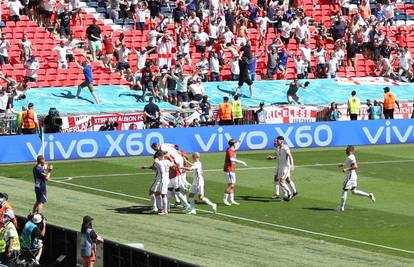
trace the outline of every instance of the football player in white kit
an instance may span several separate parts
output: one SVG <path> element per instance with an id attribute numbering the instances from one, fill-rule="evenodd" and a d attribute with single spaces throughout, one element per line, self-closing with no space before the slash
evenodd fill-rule
<path id="1" fill-rule="evenodd" d="M 217 204 L 211 202 L 208 198 L 204 196 L 204 179 L 203 175 L 202 164 L 200 160 L 200 154 L 196 152 L 197 153 L 194 153 L 192 157 L 194 161 L 192 167 L 184 167 L 183 169 L 190 171 L 193 171 L 193 182 L 191 187 L 189 196 L 189 200 L 191 207 L 191 211 L 186 214 L 196 214 L 195 201 L 194 196 L 197 195 L 202 202 L 212 207 L 212 208 L 215 214 L 217 210 Z"/>
<path id="2" fill-rule="evenodd" d="M 274 145 L 276 149 L 275 156 L 268 156 L 267 159 L 272 160 L 276 159 L 278 163 L 277 167 L 275 171 L 274 181 L 275 189 L 275 193 L 271 199 L 280 200 L 279 190 L 279 186 L 281 186 L 285 196 L 283 200 L 288 201 L 294 197 L 298 194 L 295 184 L 291 177 L 291 171 L 294 171 L 294 164 L 293 157 L 287 144 L 284 144 L 284 136 L 278 136 L 274 141 Z"/>
<path id="3" fill-rule="evenodd" d="M 170 181 L 169 176 L 169 171 L 173 164 L 173 163 L 165 158 L 165 152 L 161 151 L 157 151 L 155 155 L 156 158 L 154 162 L 153 167 L 156 171 L 156 178 L 154 182 L 151 187 L 150 192 L 155 192 L 155 196 L 159 198 L 161 194 L 162 202 L 162 210 L 158 215 L 164 215 L 168 214 L 168 198 L 167 200 L 168 186 Z M 157 207 L 156 206 L 153 202 L 153 207 Z"/>
<path id="4" fill-rule="evenodd" d="M 354 153 L 354 146 L 347 146 L 346 151 L 345 151 L 348 156 L 343 164 L 339 164 L 338 167 L 341 167 L 345 175 L 345 180 L 343 184 L 343 189 L 341 201 L 341 204 L 339 208 L 336 209 L 339 211 L 344 211 L 348 193 L 348 190 L 351 190 L 352 194 L 360 196 L 364 196 L 370 198 L 372 202 L 376 201 L 375 197 L 373 193 L 367 193 L 363 191 L 357 189 L 357 175 L 356 170 L 358 167 Z"/>
<path id="5" fill-rule="evenodd" d="M 184 165 L 184 159 L 178 150 L 177 152 L 174 144 L 164 144 L 154 143 L 150 146 L 156 151 L 162 151 L 167 152 L 167 157 L 176 164 L 179 171 Z M 172 194 L 175 197 L 176 201 L 183 203 L 185 208 L 190 211 L 191 207 L 186 198 L 186 196 L 181 193 L 180 188 L 180 177 L 181 173 L 177 172 L 175 177 L 170 177 L 169 192 L 168 200 Z"/>

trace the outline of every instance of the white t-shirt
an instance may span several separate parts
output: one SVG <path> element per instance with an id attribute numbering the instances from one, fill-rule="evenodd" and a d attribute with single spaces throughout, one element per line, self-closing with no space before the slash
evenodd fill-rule
<path id="1" fill-rule="evenodd" d="M 290 149 L 288 145 L 286 144 L 282 144 L 282 146 L 276 148 L 276 154 L 278 166 L 278 168 L 290 168 L 290 162 L 288 156 L 289 152 L 290 154 Z"/>
<path id="2" fill-rule="evenodd" d="M 389 18 L 393 18 L 394 16 L 394 12 L 395 6 L 392 4 L 388 5 L 385 5 L 382 7 L 383 13 L 384 18 L 389 19 Z"/>
<path id="3" fill-rule="evenodd" d="M 336 73 L 337 71 L 337 69 L 338 61 L 336 57 L 334 57 L 328 60 L 328 72 L 331 73 Z"/>
<path id="4" fill-rule="evenodd" d="M 203 60 L 198 61 L 196 65 L 199 69 L 201 73 L 201 74 L 205 74 L 208 73 L 208 69 L 209 61 L 208 63 L 207 59 L 203 59 Z"/>
<path id="5" fill-rule="evenodd" d="M 285 38 L 290 38 L 291 31 L 292 29 L 291 25 L 287 22 L 283 21 L 282 24 L 282 31 L 281 36 Z"/>
<path id="6" fill-rule="evenodd" d="M 218 25 L 213 24 L 209 24 L 209 33 L 210 33 L 209 37 L 216 39 L 218 34 L 219 29 Z"/>
<path id="7" fill-rule="evenodd" d="M 408 70 L 410 69 L 411 55 L 408 53 L 404 53 L 400 55 L 399 54 L 398 59 L 400 68 L 405 69 L 403 70 Z"/>
<path id="8" fill-rule="evenodd" d="M 302 52 L 302 56 L 306 61 L 310 62 L 311 60 L 311 48 L 301 47 L 300 49 Z"/>
<path id="9" fill-rule="evenodd" d="M 349 168 L 354 164 L 356 164 L 356 158 L 354 154 L 352 154 L 348 156 L 345 161 L 343 167 L 347 169 Z M 356 171 L 354 170 L 350 170 L 352 171 L 347 171 L 346 173 L 347 175 L 351 174 L 352 175 L 356 175 Z"/>
<path id="10" fill-rule="evenodd" d="M 239 63 L 238 59 L 233 59 L 228 63 L 230 63 L 231 71 L 232 74 L 238 75 L 240 74 Z"/>
<path id="11" fill-rule="evenodd" d="M 188 20 L 188 22 L 191 27 L 191 32 L 195 33 L 199 32 L 199 26 L 201 23 L 199 18 L 198 17 L 192 18 L 190 17 Z"/>
<path id="12" fill-rule="evenodd" d="M 218 58 L 214 57 L 211 57 L 210 60 L 210 70 L 211 72 L 220 73 L 219 67 L 220 67 Z"/>
<path id="13" fill-rule="evenodd" d="M 302 40 L 305 39 L 308 31 L 308 26 L 304 24 L 301 26 L 297 25 L 299 26 L 297 27 L 295 33 L 296 37 Z"/>
<path id="14" fill-rule="evenodd" d="M 143 53 L 143 54 L 137 51 L 136 53 L 137 59 L 137 67 L 139 70 L 145 67 L 145 65 L 147 57 L 147 52 Z"/>
<path id="15" fill-rule="evenodd" d="M 314 53 L 315 56 L 317 60 L 317 64 L 325 64 L 326 60 L 325 59 L 325 55 L 326 51 L 323 48 L 319 51 L 315 50 Z"/>
<path id="16" fill-rule="evenodd" d="M 181 154 L 176 150 L 173 144 L 162 144 L 161 146 L 161 150 L 166 152 L 172 157 L 173 157 L 177 164 L 178 165 L 183 164 L 183 158 Z"/>
<path id="17" fill-rule="evenodd" d="M 244 11 L 245 11 L 249 10 L 250 0 L 240 0 L 239 3 L 240 9 Z"/>
<path id="18" fill-rule="evenodd" d="M 147 13 L 145 9 L 138 9 L 136 12 L 138 22 L 144 22 L 146 21 Z"/>
<path id="19" fill-rule="evenodd" d="M 207 33 L 204 32 L 200 32 L 195 35 L 196 43 L 197 45 L 202 46 L 206 46 L 206 44 L 209 39 L 209 37 Z"/>
<path id="20" fill-rule="evenodd" d="M 202 165 L 200 161 L 195 161 L 193 164 L 192 169 L 193 167 L 193 181 L 192 185 L 195 186 L 204 186 L 204 180 L 203 176 Z"/>
<path id="21" fill-rule="evenodd" d="M 334 53 L 335 57 L 339 60 L 343 60 L 345 55 L 344 51 L 341 49 L 337 50 L 335 50 Z"/>
<path id="22" fill-rule="evenodd" d="M 231 43 L 234 37 L 234 34 L 230 31 L 226 31 L 228 32 L 224 32 L 223 34 L 226 44 L 229 43 Z"/>
<path id="23" fill-rule="evenodd" d="M 154 166 L 156 169 L 156 180 L 160 182 L 168 182 L 169 180 L 169 170 L 173 165 L 173 163 L 171 161 L 167 160 L 156 160 L 154 164 Z"/>
<path id="24" fill-rule="evenodd" d="M 38 77 L 37 71 L 40 67 L 39 61 L 35 60 L 31 62 L 29 61 L 27 61 L 25 67 L 26 65 L 26 75 L 27 77 L 36 78 Z"/>
<path id="25" fill-rule="evenodd" d="M 10 13 L 9 11 L 10 16 L 16 16 L 14 15 L 20 16 L 20 9 L 23 9 L 23 7 L 20 1 L 21 0 L 16 0 L 13 2 L 9 2 L 9 7 Z"/>
<path id="26" fill-rule="evenodd" d="M 8 53 L 7 48 L 9 44 L 9 41 L 5 40 L 3 41 L 1 41 L 0 44 L 0 55 L 2 55 L 4 57 L 8 57 Z"/>
<path id="27" fill-rule="evenodd" d="M 43 2 L 43 8 L 47 11 L 52 12 L 54 7 L 56 4 L 56 0 L 50 0 Z"/>
<path id="28" fill-rule="evenodd" d="M 294 61 L 295 67 L 297 74 L 303 74 L 305 70 L 304 63 L 305 62 L 301 59 L 297 60 L 295 57 Z"/>
<path id="29" fill-rule="evenodd" d="M 67 51 L 66 53 L 71 55 L 73 54 L 73 50 L 78 47 L 77 46 L 80 42 L 79 40 L 73 39 L 71 41 L 67 40 L 65 44 L 66 48 L 67 46 Z"/>
<path id="30" fill-rule="evenodd" d="M 70 3 L 69 8 L 70 6 L 69 10 L 71 11 L 71 10 L 80 8 L 80 1 L 78 0 L 71 0 Z"/>
<path id="31" fill-rule="evenodd" d="M 161 34 L 155 30 L 152 30 L 148 32 L 148 46 L 151 47 L 156 47 L 157 45 L 157 37 L 161 36 Z"/>
<path id="32" fill-rule="evenodd" d="M 66 61 L 66 57 L 68 48 L 67 46 L 62 47 L 59 45 L 55 47 L 54 46 L 53 50 L 57 51 L 58 55 L 58 61 L 61 62 Z"/>
<path id="33" fill-rule="evenodd" d="M 271 20 L 267 17 L 259 17 L 257 21 L 259 24 L 260 33 L 261 32 L 265 32 L 267 31 L 268 23 Z"/>

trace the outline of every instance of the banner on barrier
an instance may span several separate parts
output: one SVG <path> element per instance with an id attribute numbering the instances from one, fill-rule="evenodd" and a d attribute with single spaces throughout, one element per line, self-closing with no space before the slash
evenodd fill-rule
<path id="1" fill-rule="evenodd" d="M 317 107 L 313 106 L 271 106 L 265 108 L 266 112 L 267 112 L 266 121 L 267 124 L 290 123 L 313 122 L 315 122 L 317 118 Z"/>
<path id="2" fill-rule="evenodd" d="M 139 156 L 153 154 L 151 143 L 156 142 L 177 144 L 180 148 L 189 152 L 218 152 L 226 150 L 228 140 L 232 138 L 239 140 L 239 150 L 257 150 L 273 148 L 273 139 L 280 135 L 284 136 L 288 145 L 292 147 L 318 147 L 356 145 L 386 144 L 395 143 L 414 143 L 414 120 L 408 119 L 401 120 L 387 120 L 365 121 L 276 124 L 270 125 L 264 124 L 258 125 L 211 127 L 179 128 L 132 131 L 114 131 L 56 134 L 46 134 L 45 139 L 45 155 L 48 160 L 57 160 L 108 157 L 131 156 Z M 3 152 L 0 156 L 0 163 L 21 162 L 33 161 L 41 151 L 41 143 L 38 135 L 25 135 L 21 136 L 10 136 L 0 137 L 0 146 Z"/>

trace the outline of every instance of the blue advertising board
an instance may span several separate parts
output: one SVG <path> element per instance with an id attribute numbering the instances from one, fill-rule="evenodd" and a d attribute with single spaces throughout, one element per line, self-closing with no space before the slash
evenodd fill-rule
<path id="1" fill-rule="evenodd" d="M 152 154 L 151 143 L 156 142 L 177 144 L 180 148 L 189 152 L 217 152 L 224 151 L 227 147 L 227 141 L 232 138 L 240 141 L 238 150 L 249 150 L 272 149 L 274 138 L 280 135 L 284 136 L 287 143 L 290 147 L 321 147 L 353 145 L 363 145 L 409 143 L 414 143 L 414 120 L 409 119 L 389 120 L 305 123 L 262 125 L 228 126 L 144 130 L 130 131 L 95 132 L 78 133 L 45 134 L 45 155 L 47 160 L 56 160 L 129 156 L 140 156 Z M 0 163 L 27 162 L 34 161 L 37 155 L 41 153 L 41 141 L 37 135 L 9 136 L 0 137 Z"/>

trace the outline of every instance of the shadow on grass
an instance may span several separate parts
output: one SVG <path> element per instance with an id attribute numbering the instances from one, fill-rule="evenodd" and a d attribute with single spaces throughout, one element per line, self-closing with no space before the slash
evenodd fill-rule
<path id="1" fill-rule="evenodd" d="M 269 197 L 252 196 L 237 196 L 236 199 L 237 200 L 253 201 L 258 202 L 272 202 L 275 200 L 273 200 Z"/>
<path id="2" fill-rule="evenodd" d="M 122 208 L 108 209 L 109 210 L 116 212 L 114 213 L 127 214 L 133 214 L 152 215 L 156 215 L 156 213 L 152 213 L 151 211 L 152 207 L 150 206 L 142 206 L 136 205 L 138 206 L 120 207 Z M 173 207 L 171 207 L 171 211 L 168 213 L 183 213 L 176 209 Z"/>
<path id="3" fill-rule="evenodd" d="M 334 208 L 330 208 L 314 207 L 309 207 L 307 208 L 303 208 L 303 209 L 315 211 L 335 211 L 335 209 Z"/>

